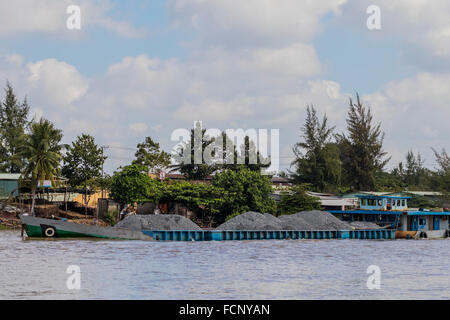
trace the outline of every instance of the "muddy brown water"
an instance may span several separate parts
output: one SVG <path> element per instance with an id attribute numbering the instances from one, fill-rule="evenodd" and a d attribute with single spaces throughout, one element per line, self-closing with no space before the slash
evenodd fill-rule
<path id="1" fill-rule="evenodd" d="M 314 241 L 306 240 L 198 242 L 162 242 L 85 240 L 23 241 L 18 231 L 0 231 L 0 299 L 450 299 L 450 269 L 449 240 L 406 240 L 384 241 L 352 240 L 330 240 Z M 69 276 L 66 272 L 69 265 L 80 266 L 80 290 L 69 290 L 66 283 Z M 380 289 L 368 290 L 367 285 L 368 275 L 367 268 L 371 265 L 377 265 L 381 270 Z"/>

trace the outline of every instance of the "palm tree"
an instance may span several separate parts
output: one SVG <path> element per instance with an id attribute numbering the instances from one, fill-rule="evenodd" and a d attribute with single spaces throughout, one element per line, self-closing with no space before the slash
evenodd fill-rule
<path id="1" fill-rule="evenodd" d="M 60 143 L 63 135 L 61 130 L 55 128 L 52 122 L 45 119 L 41 118 L 39 122 L 33 122 L 30 127 L 30 133 L 24 136 L 24 140 L 22 148 L 22 153 L 27 160 L 27 165 L 22 174 L 25 177 L 31 177 L 32 203 L 31 211 L 34 217 L 35 199 L 36 191 L 39 181 L 50 180 L 53 182 L 58 175 L 61 157 L 61 150 L 63 146 Z"/>

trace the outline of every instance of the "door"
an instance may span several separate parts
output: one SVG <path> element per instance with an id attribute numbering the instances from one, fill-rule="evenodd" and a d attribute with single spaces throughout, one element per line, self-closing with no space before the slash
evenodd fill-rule
<path id="1" fill-rule="evenodd" d="M 417 216 L 412 216 L 411 223 L 411 231 L 417 231 L 418 229 L 418 223 L 419 217 Z"/>
<path id="2" fill-rule="evenodd" d="M 437 215 L 433 216 L 433 230 L 440 230 L 440 216 L 435 216 Z"/>

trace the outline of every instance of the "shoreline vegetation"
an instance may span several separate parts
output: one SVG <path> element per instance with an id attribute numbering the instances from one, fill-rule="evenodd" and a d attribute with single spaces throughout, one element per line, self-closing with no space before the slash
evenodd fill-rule
<path id="1" fill-rule="evenodd" d="M 405 190 L 438 191 L 444 195 L 434 203 L 422 198 L 414 199 L 421 207 L 448 206 L 448 194 L 450 190 L 450 157 L 444 149 L 438 151 L 431 146 L 438 165 L 435 169 L 427 169 L 422 155 L 411 150 L 406 154 L 405 162 L 400 162 L 391 172 L 384 169 L 391 158 L 383 148 L 385 136 L 380 123 L 375 123 L 370 107 L 365 107 L 357 93 L 356 100 L 349 99 L 346 132 L 337 133 L 325 114 L 321 119 L 313 105 L 307 106 L 304 124 L 300 126 L 299 141 L 293 147 L 294 158 L 289 169 L 273 174 L 289 179 L 293 184 L 281 192 L 279 202 L 270 197 L 274 190 L 269 176 L 261 174 L 261 170 L 270 166 L 270 159 L 261 158 L 254 142 L 247 135 L 242 145 L 238 145 L 231 141 L 232 148 L 220 152 L 214 151 L 212 155 L 226 161 L 196 164 L 184 163 L 182 155 L 188 153 L 204 152 L 216 139 L 223 139 L 223 146 L 230 146 L 230 138 L 224 132 L 216 138 L 208 136 L 205 129 L 200 127 L 202 135 L 201 151 L 194 141 L 194 133 L 199 123 L 191 130 L 191 140 L 179 147 L 178 156 L 173 156 L 161 149 L 161 145 L 150 137 L 143 137 L 143 142 L 136 145 L 133 162 L 118 168 L 112 175 L 105 174 L 103 168 L 108 157 L 104 152 L 106 147 L 99 146 L 93 136 L 82 133 L 70 144 L 62 144 L 64 131 L 48 120 L 31 118 L 28 100 L 19 101 L 11 84 L 7 81 L 4 97 L 0 99 L 0 173 L 21 174 L 18 191 L 24 196 L 30 212 L 35 215 L 41 207 L 35 196 L 41 192 L 45 181 L 50 181 L 52 188 L 79 190 L 83 191 L 84 219 L 91 219 L 93 210 L 89 206 L 90 195 L 100 190 L 120 205 L 120 211 L 136 204 L 150 202 L 163 209 L 169 203 L 177 203 L 185 207 L 192 220 L 203 227 L 215 227 L 248 211 L 268 213 L 278 216 L 321 209 L 319 200 L 307 194 L 307 191 L 327 193 L 342 194 L 364 190 L 371 191 L 401 191 Z M 174 181 L 163 177 L 166 172 L 179 172 L 184 181 Z M 242 164 L 226 162 L 230 156 L 235 160 L 239 158 L 244 160 Z M 112 217 L 107 217 L 107 223 L 112 225 L 118 222 Z M 64 213 L 58 210 L 56 216 L 64 217 Z M 14 192 L 2 196 L 10 199 Z M 77 222 L 83 222 L 83 218 L 77 217 Z M 249 159 L 259 159 L 255 164 Z"/>

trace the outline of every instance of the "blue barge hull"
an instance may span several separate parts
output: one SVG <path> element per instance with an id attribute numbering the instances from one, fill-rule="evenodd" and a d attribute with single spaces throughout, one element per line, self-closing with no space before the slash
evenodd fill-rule
<path id="1" fill-rule="evenodd" d="M 354 230 L 332 231 L 281 231 L 277 230 L 273 231 L 223 231 L 213 230 L 191 231 L 167 231 L 143 230 L 142 232 L 156 241 L 218 241 L 241 240 L 305 240 L 309 239 L 313 240 L 326 239 L 351 239 L 374 240 L 395 240 L 395 229 L 375 229 L 373 230 Z"/>

